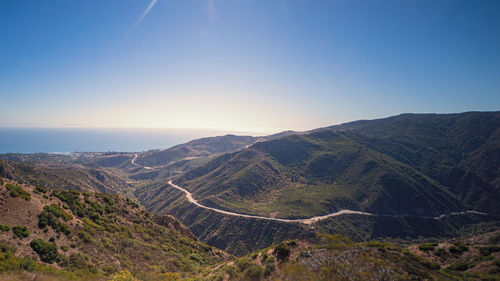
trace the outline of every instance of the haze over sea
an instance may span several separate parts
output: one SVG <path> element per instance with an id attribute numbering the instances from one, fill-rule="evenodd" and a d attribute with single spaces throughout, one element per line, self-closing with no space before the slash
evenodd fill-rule
<path id="1" fill-rule="evenodd" d="M 145 151 L 155 149 L 163 149 L 198 138 L 204 137 L 221 135 L 231 133 L 242 135 L 246 133 L 209 130 L 187 129 L 151 129 L 85 128 L 0 128 L 0 153 L 36 153 L 40 152 L 53 153 L 80 152 L 105 152 L 109 151 L 124 152 L 134 152 Z"/>

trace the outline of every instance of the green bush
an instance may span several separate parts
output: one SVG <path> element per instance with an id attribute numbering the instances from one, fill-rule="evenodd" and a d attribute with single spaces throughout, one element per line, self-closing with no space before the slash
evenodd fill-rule
<path id="1" fill-rule="evenodd" d="M 80 192 L 71 190 L 73 191 L 53 190 L 52 195 L 58 198 L 62 201 L 66 203 L 74 214 L 79 217 L 85 217 L 89 212 L 89 211 L 82 203 L 80 199 Z"/>
<path id="2" fill-rule="evenodd" d="M 434 255 L 440 257 L 440 258 L 444 258 L 448 255 L 449 255 L 447 251 L 443 248 L 439 248 L 433 251 Z"/>
<path id="3" fill-rule="evenodd" d="M 461 243 L 455 243 L 453 247 L 452 245 L 449 249 L 449 252 L 453 254 L 460 255 L 464 252 L 468 251 L 468 247 L 465 244 Z"/>
<path id="4" fill-rule="evenodd" d="M 47 191 L 47 189 L 41 186 L 37 185 L 36 187 L 35 185 L 35 190 L 41 193 L 46 193 Z"/>
<path id="5" fill-rule="evenodd" d="M 30 194 L 23 189 L 19 186 L 11 184 L 6 184 L 6 187 L 10 192 L 11 197 L 15 198 L 18 197 L 25 199 L 27 201 L 29 201 L 31 198 Z"/>
<path id="6" fill-rule="evenodd" d="M 276 255 L 278 261 L 282 262 L 287 260 L 290 254 L 290 250 L 288 246 L 286 244 L 282 243 L 280 243 L 274 248 L 274 252 Z"/>
<path id="7" fill-rule="evenodd" d="M 13 226 L 12 229 L 13 233 L 20 238 L 25 238 L 29 236 L 29 232 L 27 228 L 23 226 Z"/>
<path id="8" fill-rule="evenodd" d="M 86 261 L 86 256 L 85 256 L 80 253 L 72 253 L 69 257 L 69 263 L 72 268 L 77 268 L 84 269 L 89 267 L 88 263 Z"/>
<path id="9" fill-rule="evenodd" d="M 240 271 L 244 271 L 252 262 L 246 258 L 244 257 L 237 259 L 235 261 L 236 266 L 238 267 Z"/>
<path id="10" fill-rule="evenodd" d="M 139 280 L 134 277 L 133 276 L 129 271 L 125 270 L 126 271 L 120 271 L 119 273 L 115 273 L 115 274 L 113 277 L 112 281 L 134 281 Z"/>
<path id="11" fill-rule="evenodd" d="M 12 228 L 8 225 L 4 224 L 0 224 L 0 230 L 5 232 L 10 230 Z"/>
<path id="12" fill-rule="evenodd" d="M 243 280 L 253 280 L 257 281 L 258 280 L 262 280 L 262 279 L 264 275 L 264 269 L 262 266 L 252 263 L 247 267 L 243 273 Z"/>
<path id="13" fill-rule="evenodd" d="M 455 263 L 446 268 L 447 270 L 458 271 L 465 271 L 475 266 L 476 265 L 470 262 L 458 262 L 456 263 Z"/>
<path id="14" fill-rule="evenodd" d="M 274 257 L 270 256 L 266 258 L 265 263 L 265 276 L 266 276 L 270 275 L 275 268 L 274 267 Z"/>
<path id="15" fill-rule="evenodd" d="M 203 265 L 204 263 L 203 258 L 197 253 L 192 253 L 191 255 L 190 253 L 189 259 L 194 261 L 195 262 L 200 265 Z"/>
<path id="16" fill-rule="evenodd" d="M 44 210 L 38 217 L 39 220 L 38 223 L 39 228 L 43 229 L 47 226 L 49 226 L 53 229 L 59 233 L 63 233 L 68 237 L 71 233 L 71 228 L 67 225 L 63 223 L 59 222 L 57 218 L 61 218 L 65 221 L 72 219 L 72 216 L 63 210 L 62 208 L 55 204 L 44 206 Z"/>
<path id="17" fill-rule="evenodd" d="M 103 267 L 102 270 L 103 271 L 105 275 L 110 275 L 116 272 L 116 270 L 113 266 L 109 265 L 107 265 Z"/>
<path id="18" fill-rule="evenodd" d="M 83 231 L 79 231 L 78 233 L 78 237 L 82 239 L 85 243 L 88 243 L 92 241 L 91 237 L 90 236 L 90 235 Z"/>
<path id="19" fill-rule="evenodd" d="M 60 248 L 63 252 L 67 252 L 69 249 L 70 248 L 66 245 L 61 245 Z"/>
<path id="20" fill-rule="evenodd" d="M 62 209 L 61 207 L 56 204 L 52 204 L 44 206 L 44 211 L 48 213 L 53 215 L 58 218 L 62 218 L 65 221 L 71 220 L 73 217 Z"/>
<path id="21" fill-rule="evenodd" d="M 35 269 L 36 263 L 34 260 L 28 257 L 23 257 L 19 258 L 19 267 L 23 270 L 28 271 L 32 271 Z"/>
<path id="22" fill-rule="evenodd" d="M 58 257 L 58 253 L 56 244 L 46 242 L 41 239 L 38 238 L 31 241 L 30 246 L 39 256 L 42 261 L 48 263 L 53 263 L 56 259 Z"/>
<path id="23" fill-rule="evenodd" d="M 427 252 L 436 250 L 435 249 L 435 248 L 438 244 L 437 242 L 433 242 L 431 243 L 423 243 L 418 246 L 418 248 L 422 251 Z"/>

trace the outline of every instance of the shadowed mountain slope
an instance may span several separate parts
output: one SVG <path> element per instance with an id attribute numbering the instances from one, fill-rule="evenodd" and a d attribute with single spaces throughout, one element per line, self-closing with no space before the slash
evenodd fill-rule
<path id="1" fill-rule="evenodd" d="M 407 114 L 378 120 L 354 122 L 322 129 L 305 134 L 290 135 L 267 141 L 259 142 L 243 150 L 223 155 L 204 165 L 182 175 L 175 181 L 192 192 L 195 198 L 207 205 L 252 214 L 292 218 L 326 214 L 341 209 L 359 210 L 383 214 L 437 215 L 466 209 L 492 213 L 500 213 L 500 191 L 497 183 L 500 175 L 498 160 L 500 137 L 500 112 L 473 113 L 445 115 Z"/>

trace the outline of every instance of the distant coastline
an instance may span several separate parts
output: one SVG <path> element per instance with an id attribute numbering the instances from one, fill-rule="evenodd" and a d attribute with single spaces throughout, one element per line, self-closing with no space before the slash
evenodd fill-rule
<path id="1" fill-rule="evenodd" d="M 198 138 L 226 134 L 231 132 L 208 130 L 184 129 L 129 129 L 113 128 L 109 129 L 99 128 L 0 128 L 0 153 L 50 153 L 67 154 L 73 152 L 105 152 L 109 151 L 122 152 L 137 152 L 158 149 L 163 149 Z"/>

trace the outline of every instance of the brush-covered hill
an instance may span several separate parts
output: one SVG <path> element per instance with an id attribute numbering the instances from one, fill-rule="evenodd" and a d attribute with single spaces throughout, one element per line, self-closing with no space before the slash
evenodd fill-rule
<path id="1" fill-rule="evenodd" d="M 500 248 L 498 232 L 494 232 L 458 240 L 445 240 L 418 244 L 407 247 L 379 241 L 356 243 L 347 237 L 339 235 L 320 234 L 312 241 L 288 240 L 257 251 L 235 260 L 226 262 L 215 270 L 209 275 L 216 280 L 336 280 L 353 280 L 357 281 L 372 280 L 500 280 Z"/>
<path id="2" fill-rule="evenodd" d="M 174 146 L 164 150 L 141 153 L 135 161 L 138 165 L 151 167 L 160 166 L 171 164 L 176 161 L 192 158 L 205 157 L 215 154 L 225 153 L 243 148 L 256 142 L 258 138 L 250 136 L 223 135 L 225 136 L 210 137 L 197 139 L 186 143 Z"/>
<path id="3" fill-rule="evenodd" d="M 193 193 L 194 197 L 205 204 L 244 213 L 291 218 L 306 217 L 326 214 L 342 209 L 360 210 L 380 214 L 406 214 L 420 216 L 433 216 L 457 211 L 470 210 L 500 214 L 500 188 L 497 183 L 500 176 L 500 113 L 474 113 L 447 115 L 429 115 L 407 114 L 379 120 L 357 122 L 256 143 L 247 149 L 223 155 L 202 166 L 187 172 L 178 178 L 176 182 Z"/>
<path id="4" fill-rule="evenodd" d="M 104 169 L 70 165 L 56 165 L 54 162 L 47 167 L 47 165 L 35 165 L 4 160 L 0 160 L 0 176 L 5 178 L 32 185 L 38 185 L 49 188 L 60 189 L 84 191 L 90 191 L 106 193 L 124 194 L 132 187 L 122 178 L 112 174 Z"/>
<path id="5" fill-rule="evenodd" d="M 198 241 L 189 230 L 172 217 L 152 215 L 145 211 L 136 203 L 117 195 L 61 190 L 23 184 L 4 178 L 0 178 L 0 279 L 9 278 L 10 273 L 14 275 L 13 280 L 37 280 L 50 277 L 68 280 L 110 280 L 112 275 L 119 271 L 126 270 L 143 280 L 175 280 L 180 277 L 199 276 L 207 268 L 230 257 L 230 255 Z M 17 271 L 33 272 L 24 277 L 22 273 L 18 276 Z"/>
<path id="6" fill-rule="evenodd" d="M 449 188 L 459 199 L 470 205 L 480 208 L 495 210 L 487 197 L 491 197 L 498 201 L 498 191 L 500 187 L 500 112 L 469 112 L 458 114 L 405 114 L 378 120 L 354 122 L 328 128 L 335 131 L 342 131 L 368 147 L 413 167 Z"/>

